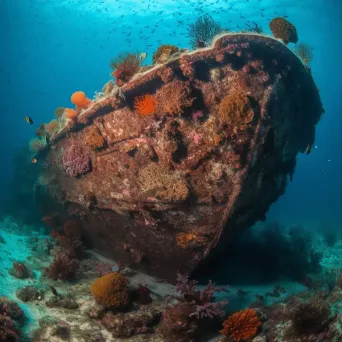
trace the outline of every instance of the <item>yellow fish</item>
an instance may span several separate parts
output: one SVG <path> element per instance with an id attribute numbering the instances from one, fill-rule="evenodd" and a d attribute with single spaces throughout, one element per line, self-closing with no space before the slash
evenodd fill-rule
<path id="1" fill-rule="evenodd" d="M 26 122 L 30 125 L 34 124 L 33 123 L 33 121 L 31 117 L 27 116 L 24 118 Z"/>

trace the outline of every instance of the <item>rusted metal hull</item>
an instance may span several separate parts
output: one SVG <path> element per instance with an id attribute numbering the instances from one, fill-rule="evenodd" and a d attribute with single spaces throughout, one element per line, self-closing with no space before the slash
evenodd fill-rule
<path id="1" fill-rule="evenodd" d="M 314 141 L 315 126 L 323 112 L 319 95 L 308 68 L 283 44 L 271 38 L 258 35 L 237 34 L 220 37 L 211 48 L 182 55 L 137 76 L 126 85 L 107 94 L 79 116 L 77 124 L 67 127 L 52 139 L 51 148 L 41 152 L 46 154 L 45 179 L 49 179 L 47 188 L 55 200 L 66 205 L 69 214 L 82 220 L 85 233 L 92 245 L 102 253 L 134 267 L 142 267 L 150 274 L 174 281 L 177 272 L 190 273 L 209 255 L 217 244 L 222 243 L 222 231 L 228 237 L 238 230 L 246 228 L 258 220 L 263 219 L 269 207 L 285 190 L 287 178 L 294 173 L 296 155 Z M 69 176 L 63 164 L 63 155 L 71 144 L 81 144 L 91 158 L 90 171 L 77 177 Z M 157 105 L 154 115 L 142 116 L 134 108 L 134 98 L 144 94 L 156 95 Z M 90 130 L 95 128 L 105 142 L 102 148 L 93 149 L 85 143 L 89 138 Z M 167 96 L 170 85 L 184 88 L 184 95 Z M 177 112 L 177 103 L 181 105 L 181 113 Z"/>

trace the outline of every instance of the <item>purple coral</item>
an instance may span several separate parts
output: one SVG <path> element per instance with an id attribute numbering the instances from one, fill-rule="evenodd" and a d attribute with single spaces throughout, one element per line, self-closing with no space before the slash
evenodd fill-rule
<path id="1" fill-rule="evenodd" d="M 91 161 L 89 155 L 85 149 L 85 148 L 78 144 L 73 143 L 72 145 L 67 148 L 64 152 L 62 161 L 66 174 L 72 177 L 75 177 L 86 173 L 90 170 L 91 166 Z"/>
<path id="2" fill-rule="evenodd" d="M 177 278 L 176 291 L 184 296 L 185 300 L 187 298 L 195 301 L 196 305 L 196 311 L 190 314 L 190 318 L 194 316 L 198 319 L 207 318 L 211 318 L 219 316 L 224 316 L 225 312 L 225 308 L 228 303 L 225 299 L 214 303 L 214 292 L 220 292 L 227 291 L 227 286 L 216 287 L 214 283 L 210 280 L 207 286 L 202 290 L 197 293 L 195 287 L 198 282 L 188 279 L 190 278 L 186 275 L 177 274 Z"/>

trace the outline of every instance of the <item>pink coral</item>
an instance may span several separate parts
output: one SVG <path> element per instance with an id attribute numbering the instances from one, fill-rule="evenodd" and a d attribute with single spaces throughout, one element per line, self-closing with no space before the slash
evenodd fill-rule
<path id="1" fill-rule="evenodd" d="M 65 171 L 69 176 L 74 177 L 84 174 L 90 171 L 91 165 L 91 161 L 89 155 L 85 149 L 81 145 L 73 144 L 67 148 L 64 152 L 63 158 L 62 160 Z"/>

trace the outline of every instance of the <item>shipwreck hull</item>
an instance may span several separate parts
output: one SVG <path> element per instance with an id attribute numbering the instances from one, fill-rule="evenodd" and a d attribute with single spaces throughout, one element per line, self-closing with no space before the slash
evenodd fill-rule
<path id="1" fill-rule="evenodd" d="M 115 88 L 96 101 L 79 115 L 77 123 L 68 126 L 51 139 L 51 145 L 40 152 L 45 158 L 44 185 L 56 201 L 63 204 L 70 216 L 77 217 L 83 222 L 84 233 L 95 249 L 132 267 L 144 269 L 151 274 L 174 282 L 177 272 L 190 273 L 204 260 L 210 256 L 217 245 L 224 247 L 226 239 L 264 217 L 269 207 L 285 190 L 287 180 L 294 172 L 296 156 L 314 142 L 315 128 L 323 110 L 318 92 L 308 68 L 282 43 L 269 37 L 250 34 L 224 35 L 215 41 L 212 47 L 176 56 L 164 65 L 157 65 L 145 72 L 137 75 L 122 88 Z M 87 172 L 77 176 L 68 174 L 63 157 L 71 145 L 79 145 L 90 157 L 91 166 Z M 145 94 L 155 95 L 156 107 L 153 115 L 141 115 L 134 106 L 135 99 Z M 95 133 L 105 139 L 101 148 L 92 147 L 90 137 Z"/>

